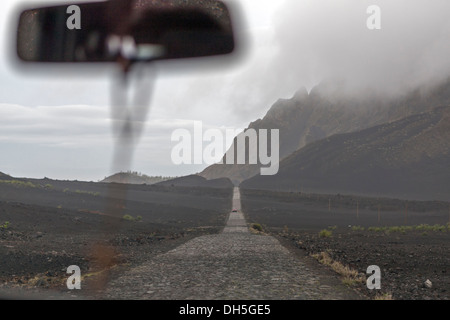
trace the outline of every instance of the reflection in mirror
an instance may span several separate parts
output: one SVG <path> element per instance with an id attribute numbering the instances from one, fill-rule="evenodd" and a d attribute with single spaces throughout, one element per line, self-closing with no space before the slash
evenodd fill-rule
<path id="1" fill-rule="evenodd" d="M 198 57 L 228 54 L 234 50 L 234 39 L 228 8 L 220 1 L 211 0 L 204 6 L 187 6 L 158 4 L 158 1 L 148 1 L 146 6 L 131 5 L 131 1 L 114 1 L 47 7 L 23 11 L 20 17 L 17 36 L 17 53 L 21 60 L 36 62 L 111 62 L 120 60 L 135 61 L 146 61 Z M 116 4 L 122 2 L 122 6 Z"/>

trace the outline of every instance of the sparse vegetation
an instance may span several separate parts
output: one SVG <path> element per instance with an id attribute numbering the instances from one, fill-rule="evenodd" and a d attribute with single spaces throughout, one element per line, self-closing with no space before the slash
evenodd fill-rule
<path id="1" fill-rule="evenodd" d="M 448 299 L 448 292 L 440 292 L 438 287 L 445 286 L 448 255 L 447 246 L 450 234 L 449 224 L 450 216 L 449 202 L 417 202 L 405 200 L 398 200 L 398 211 L 394 206 L 389 206 L 389 199 L 372 198 L 373 206 L 366 206 L 361 197 L 353 197 L 354 203 L 359 200 L 359 217 L 356 206 L 352 207 L 350 196 L 328 196 L 269 191 L 241 189 L 242 204 L 248 217 L 265 225 L 268 232 L 272 232 L 286 241 L 291 242 L 297 249 L 319 257 L 318 253 L 325 252 L 333 259 L 358 271 L 361 278 L 367 278 L 366 271 L 369 265 L 378 265 L 381 269 L 381 282 L 382 290 L 367 290 L 365 283 L 358 285 L 357 290 L 368 298 L 384 300 L 395 299 Z M 434 271 L 435 281 L 432 289 L 427 289 L 416 279 L 421 279 L 430 272 L 431 267 Z M 352 286 L 357 282 L 343 276 L 338 279 L 346 285 Z M 322 228 L 332 232 L 332 236 L 328 238 L 318 236 Z M 290 233 L 283 232 L 283 225 L 289 226 Z M 336 200 L 349 200 L 348 206 Z M 330 230 L 332 225 L 338 225 L 336 231 Z M 423 205 L 423 210 L 419 210 L 419 205 Z M 322 235 L 326 235 L 327 231 L 322 231 Z M 414 268 L 410 268 L 413 261 Z M 331 198 L 331 211 L 329 204 Z"/>
<path id="2" fill-rule="evenodd" d="M 438 225 L 438 224 L 431 226 L 432 225 L 422 224 L 415 227 L 415 230 L 422 231 L 427 231 L 440 232 L 444 232 L 448 230 L 449 230 L 449 224 L 446 225 L 448 226 L 442 225 Z"/>
<path id="3" fill-rule="evenodd" d="M 409 212 L 437 212 L 439 211 L 448 212 L 449 208 L 449 202 L 443 201 L 434 201 L 404 200 L 392 198 L 383 198 L 367 197 L 354 195 L 332 194 L 322 194 L 306 193 L 296 190 L 289 192 L 266 190 L 248 189 L 241 187 L 241 197 L 261 197 L 265 199 L 272 199 L 278 202 L 295 203 L 300 203 L 306 205 L 316 205 L 324 208 L 328 208 L 329 204 L 335 209 L 349 209 L 354 210 L 358 202 L 359 208 L 363 208 L 367 210 L 383 212 L 404 212 L 406 205 Z"/>
<path id="4" fill-rule="evenodd" d="M 0 229 L 7 229 L 10 223 L 11 222 L 8 221 L 4 222 L 1 226 L 0 224 Z"/>
<path id="5" fill-rule="evenodd" d="M 130 215 L 126 214 L 122 217 L 123 220 L 130 221 L 135 221 L 136 219 Z"/>
<path id="6" fill-rule="evenodd" d="M 94 192 L 88 191 L 78 190 L 79 189 L 75 190 L 75 193 L 80 194 L 90 195 L 94 196 L 98 196 L 101 194 L 98 192 Z"/>
<path id="7" fill-rule="evenodd" d="M 377 294 L 374 299 L 375 300 L 394 300 L 391 293 L 386 293 L 382 294 Z"/>
<path id="8" fill-rule="evenodd" d="M 20 188 L 35 188 L 38 186 L 28 181 L 26 182 L 18 180 L 0 180 L 0 183 L 5 184 L 12 185 L 13 187 Z"/>
<path id="9" fill-rule="evenodd" d="M 322 264 L 328 266 L 332 269 L 337 273 L 343 277 L 342 282 L 349 286 L 355 286 L 359 284 L 364 283 L 366 279 L 357 272 L 359 271 L 349 268 L 351 267 L 346 266 L 339 262 L 332 259 L 330 255 L 326 252 L 319 252 L 321 253 L 311 255 L 316 259 Z"/>
<path id="10" fill-rule="evenodd" d="M 137 222 L 142 221 L 142 216 L 138 215 L 137 217 L 133 217 L 132 215 L 126 214 L 121 218 L 124 220 L 133 222 Z"/>
<path id="11" fill-rule="evenodd" d="M 319 232 L 319 237 L 323 238 L 327 238 L 332 236 L 332 231 L 327 229 L 324 229 Z"/>
<path id="12" fill-rule="evenodd" d="M 360 281 L 350 277 L 346 277 L 344 276 L 342 280 L 342 283 L 347 286 L 352 287 L 353 287 L 359 284 L 360 283 L 362 282 Z"/>
<path id="13" fill-rule="evenodd" d="M 391 233 L 397 233 L 406 234 L 407 232 L 418 231 L 422 231 L 422 235 L 426 235 L 427 231 L 432 232 L 446 232 L 450 230 L 448 223 L 447 226 L 438 224 L 434 225 L 420 224 L 422 225 L 414 226 L 403 226 L 381 227 L 370 227 L 369 226 L 368 231 L 375 232 L 383 232 L 388 234 Z"/>
<path id="14" fill-rule="evenodd" d="M 252 226 L 253 229 L 259 232 L 262 232 L 263 231 L 263 227 L 258 223 L 253 223 Z"/>

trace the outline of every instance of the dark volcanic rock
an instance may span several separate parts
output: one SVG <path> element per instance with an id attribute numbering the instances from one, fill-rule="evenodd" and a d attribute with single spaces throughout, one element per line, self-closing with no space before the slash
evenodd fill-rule
<path id="1" fill-rule="evenodd" d="M 307 192 L 327 193 L 331 194 L 338 193 L 395 197 L 425 200 L 450 200 L 450 171 L 448 165 L 450 161 L 450 107 L 441 107 L 429 112 L 414 115 L 398 121 L 377 126 L 353 133 L 335 135 L 310 144 L 291 155 L 281 162 L 278 174 L 274 176 L 256 176 L 240 184 L 242 188 L 283 190 L 287 191 L 300 190 Z"/>
<path id="2" fill-rule="evenodd" d="M 357 93 L 350 91 L 342 82 L 325 82 L 313 88 L 309 95 L 303 87 L 290 99 L 281 99 L 272 106 L 263 119 L 258 119 L 250 124 L 248 128 L 259 129 L 280 129 L 280 158 L 283 159 L 308 144 L 336 134 L 353 132 L 390 122 L 399 120 L 408 116 L 432 110 L 437 107 L 450 105 L 450 80 L 432 89 L 417 89 L 397 98 L 389 97 L 367 90 L 362 90 Z M 260 165 L 232 165 L 214 164 L 199 174 L 209 179 L 227 177 L 237 184 L 259 173 Z M 236 144 L 236 140 L 232 147 Z"/>
<path id="3" fill-rule="evenodd" d="M 1 172 L 0 173 L 0 180 L 11 180 L 12 178 L 12 177 Z"/>

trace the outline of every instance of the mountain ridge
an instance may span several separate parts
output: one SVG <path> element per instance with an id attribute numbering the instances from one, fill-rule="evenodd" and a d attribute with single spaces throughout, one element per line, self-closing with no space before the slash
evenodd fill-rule
<path id="1" fill-rule="evenodd" d="M 377 125 L 398 120 L 411 115 L 430 110 L 436 107 L 450 104 L 450 78 L 440 84 L 428 89 L 418 88 L 398 97 L 386 97 L 376 92 L 354 93 L 345 87 L 345 83 L 337 82 L 325 82 L 313 88 L 308 95 L 306 88 L 301 88 L 289 99 L 280 99 L 272 105 L 264 117 L 250 123 L 247 129 L 280 129 L 280 161 L 286 157 L 310 143 L 335 134 L 357 131 Z M 259 173 L 260 165 L 239 165 L 213 164 L 198 174 L 208 179 L 227 177 L 237 184 Z M 236 137 L 231 148 L 236 148 Z M 248 154 L 248 148 L 244 151 Z"/>
<path id="2" fill-rule="evenodd" d="M 450 106 L 440 107 L 395 121 L 354 132 L 334 135 L 307 145 L 284 159 L 280 164 L 279 174 L 272 176 L 255 176 L 241 183 L 241 188 L 256 189 L 265 189 L 289 191 L 302 191 L 310 193 L 344 193 L 360 195 L 399 197 L 409 199 L 450 201 L 450 171 L 448 167 L 450 160 Z"/>
<path id="3" fill-rule="evenodd" d="M 3 180 L 8 180 L 12 179 L 12 177 L 2 172 L 0 172 L 0 179 Z"/>

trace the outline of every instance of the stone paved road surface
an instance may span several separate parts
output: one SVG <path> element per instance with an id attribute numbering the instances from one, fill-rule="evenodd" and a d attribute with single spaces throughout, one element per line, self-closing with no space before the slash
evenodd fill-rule
<path id="1" fill-rule="evenodd" d="M 109 284 L 106 294 L 107 299 L 172 299 L 176 300 L 189 299 L 196 300 L 233 299 L 359 299 L 355 292 L 342 285 L 334 274 L 315 271 L 314 264 L 307 263 L 284 247 L 274 237 L 250 233 L 240 209 L 239 189 L 235 188 L 233 207 L 239 211 L 230 213 L 227 225 L 221 234 L 202 236 L 189 241 L 173 250 L 163 254 L 129 271 Z"/>

